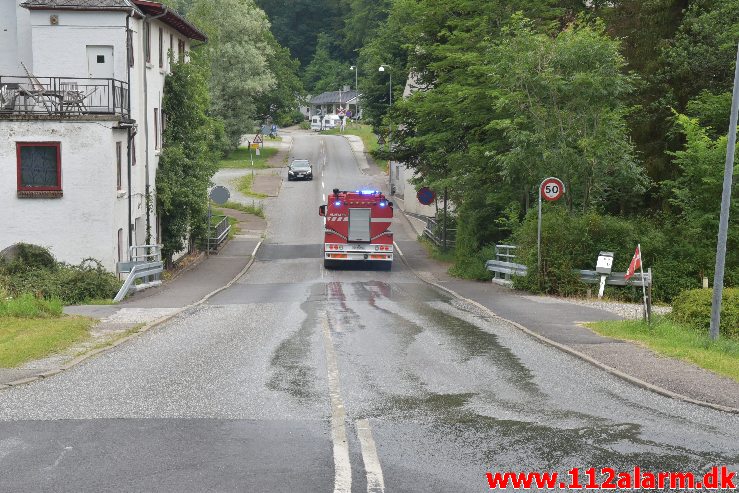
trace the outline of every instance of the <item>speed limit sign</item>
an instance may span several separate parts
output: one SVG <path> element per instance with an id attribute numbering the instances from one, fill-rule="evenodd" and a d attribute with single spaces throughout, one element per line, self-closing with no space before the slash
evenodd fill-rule
<path id="1" fill-rule="evenodd" d="M 540 191 L 541 197 L 548 201 L 555 201 L 562 197 L 565 191 L 565 188 L 563 182 L 557 178 L 551 177 L 546 179 L 542 182 Z"/>

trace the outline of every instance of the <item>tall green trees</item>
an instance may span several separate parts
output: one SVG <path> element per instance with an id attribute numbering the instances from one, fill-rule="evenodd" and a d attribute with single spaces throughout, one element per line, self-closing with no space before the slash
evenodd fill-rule
<path id="1" fill-rule="evenodd" d="M 202 55 L 198 60 L 209 67 L 211 74 L 210 86 L 213 114 L 224 121 L 227 137 L 235 148 L 242 136 L 253 128 L 257 112 L 256 101 L 276 85 L 276 80 L 267 62 L 274 52 L 274 44 L 270 42 L 269 24 L 263 11 L 251 0 L 195 0 L 189 14 L 189 19 L 208 35 L 208 43 L 198 48 Z"/>
<path id="2" fill-rule="evenodd" d="M 207 70 L 197 63 L 175 63 L 165 82 L 162 110 L 167 117 L 167 123 L 164 133 L 164 145 L 160 156 L 156 182 L 157 212 L 161 222 L 163 254 L 167 260 L 171 260 L 173 254 L 184 249 L 186 239 L 201 237 L 204 233 L 207 208 L 207 194 L 211 178 L 217 169 L 216 152 L 213 146 L 216 141 L 217 124 L 207 115 L 210 105 Z"/>

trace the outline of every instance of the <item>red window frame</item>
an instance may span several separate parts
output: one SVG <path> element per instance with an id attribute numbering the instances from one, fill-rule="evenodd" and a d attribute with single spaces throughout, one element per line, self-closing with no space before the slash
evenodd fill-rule
<path id="1" fill-rule="evenodd" d="M 17 166 L 17 190 L 24 192 L 33 192 L 37 191 L 41 192 L 54 191 L 62 191 L 62 179 L 61 142 L 16 142 Z M 56 148 L 57 161 L 57 180 L 58 186 L 54 187 L 33 187 L 23 186 L 22 181 L 22 173 L 21 150 L 24 147 L 40 147 L 40 146 Z"/>

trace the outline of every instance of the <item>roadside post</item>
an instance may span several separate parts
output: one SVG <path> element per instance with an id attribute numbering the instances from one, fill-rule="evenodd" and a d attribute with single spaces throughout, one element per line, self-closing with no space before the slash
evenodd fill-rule
<path id="1" fill-rule="evenodd" d="M 719 336 L 721 306 L 724 281 L 725 261 L 727 245 L 733 176 L 733 169 L 735 157 L 736 138 L 739 107 L 739 46 L 738 46 L 734 80 L 733 94 L 724 175 L 716 259 L 715 266 L 712 305 L 709 334 L 712 340 L 717 340 Z"/>
<path id="2" fill-rule="evenodd" d="M 208 257 L 210 250 L 210 246 L 212 209 L 212 203 L 214 202 L 219 205 L 223 205 L 230 199 L 230 193 L 227 188 L 219 185 L 214 187 L 211 190 L 209 194 L 208 208 L 207 231 L 206 254 Z"/>
<path id="3" fill-rule="evenodd" d="M 598 296 L 599 300 L 603 298 L 606 281 L 609 275 L 611 274 L 614 256 L 613 252 L 600 251 L 596 266 L 596 272 L 600 274 L 600 280 Z"/>
<path id="4" fill-rule="evenodd" d="M 538 274 L 541 275 L 541 242 L 542 220 L 542 198 L 548 201 L 557 201 L 565 194 L 565 187 L 563 183 L 560 179 L 554 177 L 550 177 L 543 180 L 540 185 L 538 193 L 538 220 L 537 243 L 537 262 Z"/>

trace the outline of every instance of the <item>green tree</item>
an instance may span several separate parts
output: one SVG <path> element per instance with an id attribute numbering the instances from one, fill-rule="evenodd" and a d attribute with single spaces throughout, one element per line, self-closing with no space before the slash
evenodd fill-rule
<path id="1" fill-rule="evenodd" d="M 279 56 L 274 53 L 276 46 L 271 35 L 266 15 L 252 0 L 195 0 L 187 17 L 208 35 L 208 43 L 197 48 L 202 54 L 197 60 L 209 68 L 211 75 L 209 84 L 212 98 L 212 114 L 223 120 L 227 137 L 232 147 L 236 147 L 244 134 L 252 130 L 258 116 L 257 101 L 276 86 L 277 82 L 269 64 L 270 58 Z"/>
<path id="2" fill-rule="evenodd" d="M 342 86 L 347 85 L 353 86 L 354 78 L 349 69 L 349 65 L 332 56 L 333 46 L 333 41 L 327 34 L 319 34 L 315 53 L 309 65 L 306 67 L 303 78 L 305 87 L 314 94 L 316 94 L 327 91 L 338 91 Z"/>
<path id="3" fill-rule="evenodd" d="M 674 153 L 675 162 L 680 172 L 676 179 L 665 181 L 662 185 L 669 202 L 679 213 L 680 221 L 678 225 L 680 232 L 678 256 L 693 267 L 696 278 L 701 275 L 712 275 L 714 267 L 723 181 L 723 173 L 728 137 L 724 136 L 713 139 L 709 136 L 707 129 L 700 126 L 696 119 L 678 114 L 676 120 L 686 139 L 685 148 Z M 739 228 L 730 227 L 727 254 L 727 267 L 735 272 L 739 264 Z M 739 209 L 739 198 L 735 192 L 732 197 L 732 204 L 730 218 L 735 224 Z M 739 167 L 735 164 L 734 174 L 739 173 Z"/>
<path id="4" fill-rule="evenodd" d="M 313 58 L 317 45 L 319 32 L 331 35 L 333 42 L 339 42 L 338 36 L 343 30 L 345 9 L 344 0 L 258 0 L 257 2 L 267 14 L 272 24 L 272 31 L 280 44 L 290 50 L 292 57 L 297 58 L 303 67 L 307 66 Z"/>
<path id="5" fill-rule="evenodd" d="M 175 63 L 165 82 L 162 109 L 167 118 L 167 124 L 164 134 L 164 145 L 160 156 L 156 184 L 156 205 L 161 224 L 163 254 L 169 263 L 173 254 L 184 249 L 186 240 L 204 236 L 207 208 L 207 193 L 211 177 L 217 169 L 216 152 L 215 148 L 217 125 L 208 115 L 210 103 L 208 89 L 208 73 L 200 63 Z"/>
<path id="6" fill-rule="evenodd" d="M 272 51 L 268 56 L 267 63 L 276 80 L 275 86 L 257 99 L 257 114 L 261 120 L 271 119 L 282 127 L 301 121 L 303 116 L 298 109 L 298 104 L 304 95 L 304 89 L 301 80 L 298 75 L 299 67 L 299 61 L 291 58 L 289 50 L 280 46 L 275 39 L 271 37 Z"/>

